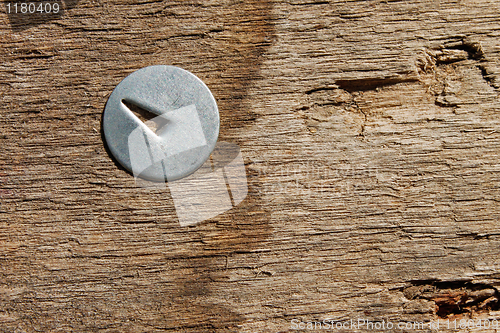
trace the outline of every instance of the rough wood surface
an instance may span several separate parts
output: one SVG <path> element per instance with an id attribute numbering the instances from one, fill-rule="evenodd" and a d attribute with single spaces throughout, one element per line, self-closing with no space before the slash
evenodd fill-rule
<path id="1" fill-rule="evenodd" d="M 114 1 L 86 0 L 62 2 L 63 13 L 51 16 L 7 15 L 5 2 L 0 13 L 0 131 L 0 332 L 293 332 L 292 321 L 363 320 L 377 322 L 426 322 L 458 318 L 500 319 L 500 225 L 500 105 L 498 96 L 500 65 L 500 4 L 494 0 L 424 1 L 232 1 Z M 143 188 L 107 154 L 101 133 L 101 118 L 107 96 L 127 74 L 150 64 L 173 64 L 194 72 L 209 86 L 218 101 L 221 115 L 221 139 L 240 145 L 248 174 L 249 192 L 247 199 L 231 211 L 192 227 L 179 227 L 169 190 Z M 367 327 L 345 331 L 370 331 Z M 479 327 L 471 331 L 495 331 Z"/>

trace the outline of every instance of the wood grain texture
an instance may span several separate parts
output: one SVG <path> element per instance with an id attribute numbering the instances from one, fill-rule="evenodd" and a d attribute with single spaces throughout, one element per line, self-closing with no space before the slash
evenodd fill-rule
<path id="1" fill-rule="evenodd" d="M 292 332 L 291 321 L 356 320 L 407 322 L 457 318 L 500 319 L 498 286 L 500 282 L 500 207 L 500 105 L 498 97 L 500 84 L 500 4 L 493 0 L 431 1 L 314 1 L 310 0 L 266 1 L 64 1 L 62 15 L 32 18 L 0 14 L 0 109 L 0 332 Z M 169 189 L 146 189 L 136 185 L 132 176 L 120 167 L 106 150 L 101 131 L 102 111 L 112 89 L 129 73 L 152 64 L 176 65 L 195 73 L 209 86 L 218 102 L 221 116 L 221 140 L 239 144 L 245 161 L 250 194 L 238 207 L 196 226 L 180 228 Z M 478 328 L 471 331 L 495 331 Z"/>

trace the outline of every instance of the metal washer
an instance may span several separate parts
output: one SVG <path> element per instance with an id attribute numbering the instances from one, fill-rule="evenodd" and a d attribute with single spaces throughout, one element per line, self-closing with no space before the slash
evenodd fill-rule
<path id="1" fill-rule="evenodd" d="M 166 143 L 165 154 L 166 158 L 152 156 L 153 163 L 150 168 L 141 171 L 139 177 L 155 181 L 175 180 L 186 177 L 196 171 L 208 159 L 216 144 L 219 132 L 220 124 L 219 114 L 216 102 L 208 87 L 196 75 L 175 66 L 157 65 L 143 68 L 131 74 L 118 84 L 110 96 L 105 107 L 103 118 L 103 127 L 105 139 L 112 154 L 125 168 L 136 175 L 131 158 L 130 151 L 134 157 L 135 151 L 130 149 L 129 142 L 131 134 L 139 128 L 147 137 L 146 143 L 148 150 L 154 137 L 151 131 L 124 103 L 124 101 L 134 104 L 156 115 L 161 116 L 166 124 L 164 131 L 171 140 Z M 204 140 L 195 142 L 196 133 L 200 133 L 200 125 Z"/>

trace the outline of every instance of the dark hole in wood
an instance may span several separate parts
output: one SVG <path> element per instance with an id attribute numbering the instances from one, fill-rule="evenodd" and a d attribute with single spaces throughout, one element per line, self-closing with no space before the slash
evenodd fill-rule
<path id="1" fill-rule="evenodd" d="M 444 282 L 425 280 L 423 281 L 413 281 L 410 287 L 403 288 L 403 292 L 408 299 L 424 299 L 432 301 L 436 304 L 436 315 L 440 318 L 449 318 L 454 316 L 479 313 L 500 310 L 500 294 L 496 288 L 492 286 L 484 284 L 477 284 L 466 281 L 456 281 Z"/>

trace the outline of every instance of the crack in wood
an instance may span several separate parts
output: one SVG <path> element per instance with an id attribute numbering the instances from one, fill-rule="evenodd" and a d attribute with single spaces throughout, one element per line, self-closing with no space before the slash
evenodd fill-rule
<path id="1" fill-rule="evenodd" d="M 443 281 L 424 280 L 420 281 L 412 281 L 411 286 L 400 289 L 405 297 L 413 306 L 407 307 L 412 310 L 406 312 L 421 313 L 430 312 L 438 317 L 442 319 L 453 318 L 464 316 L 471 317 L 481 313 L 487 313 L 490 311 L 496 311 L 500 309 L 500 294 L 496 287 L 491 285 L 474 283 L 467 281 Z M 430 304 L 426 306 L 421 304 Z"/>
<path id="2" fill-rule="evenodd" d="M 458 39 L 446 42 L 437 49 L 426 49 L 423 55 L 417 59 L 417 67 L 422 76 L 427 76 L 432 75 L 435 81 L 434 85 L 438 84 L 442 86 L 442 91 L 435 91 L 436 97 L 435 104 L 441 107 L 456 107 L 464 103 L 457 96 L 457 91 L 453 91 L 454 89 L 453 84 L 458 85 L 460 82 L 453 82 L 449 74 L 451 72 L 455 72 L 458 67 L 467 63 L 467 61 L 473 61 L 478 62 L 476 66 L 480 71 L 483 78 L 489 85 L 495 89 L 499 87 L 495 73 L 490 68 L 483 49 L 480 43 L 467 38 Z"/>
<path id="3" fill-rule="evenodd" d="M 351 93 L 356 92 L 361 92 L 371 90 L 375 90 L 389 86 L 395 85 L 400 83 L 411 82 L 417 82 L 419 78 L 411 76 L 405 76 L 401 77 L 375 78 L 370 78 L 347 80 L 338 80 L 334 82 L 339 88 L 347 91 Z"/>

